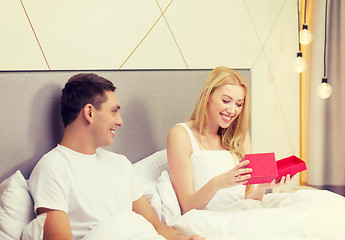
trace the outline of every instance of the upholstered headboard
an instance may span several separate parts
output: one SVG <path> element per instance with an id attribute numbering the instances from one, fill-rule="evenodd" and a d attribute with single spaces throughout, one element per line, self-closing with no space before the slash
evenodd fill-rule
<path id="1" fill-rule="evenodd" d="M 166 148 L 166 139 L 169 129 L 177 123 L 187 120 L 193 109 L 202 86 L 210 70 L 121 70 L 117 71 L 91 71 L 112 81 L 117 88 L 116 94 L 121 104 L 121 112 L 124 122 L 124 126 L 119 128 L 113 144 L 106 149 L 126 155 L 129 159 L 133 163 L 159 150 Z M 60 114 L 60 98 L 61 90 L 68 79 L 74 74 L 87 71 L 21 71 L 19 72 L 0 72 L 0 104 L 1 108 L 0 115 L 0 182 L 14 173 L 17 169 L 21 170 L 24 176 L 28 178 L 32 169 L 41 156 L 55 146 L 61 139 L 63 132 L 63 126 Z M 238 70 L 247 80 L 250 84 L 250 70 Z"/>

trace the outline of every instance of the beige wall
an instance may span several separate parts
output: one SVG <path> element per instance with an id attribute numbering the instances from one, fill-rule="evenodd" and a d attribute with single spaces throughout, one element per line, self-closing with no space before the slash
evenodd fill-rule
<path id="1" fill-rule="evenodd" d="M 297 39 L 297 9 L 295 0 L 175 0 L 171 2 L 166 0 L 99 0 L 95 1 L 87 0 L 22 0 L 51 69 L 119 69 L 161 69 L 211 68 L 221 65 L 237 68 L 248 68 L 252 70 L 252 132 L 253 152 L 275 151 L 278 159 L 293 154 L 299 156 L 299 75 L 293 71 L 292 64 L 298 48 Z M 48 70 L 47 66 L 32 31 L 20 1 L 2 0 L 0 4 L 0 19 L 1 45 L 0 70 Z M 161 12 L 169 6 L 161 18 Z"/>

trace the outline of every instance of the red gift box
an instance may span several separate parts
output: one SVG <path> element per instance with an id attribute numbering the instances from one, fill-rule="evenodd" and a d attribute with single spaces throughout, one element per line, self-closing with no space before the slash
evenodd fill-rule
<path id="1" fill-rule="evenodd" d="M 275 157 L 274 153 L 258 153 L 256 154 L 247 154 L 243 157 L 241 161 L 248 160 L 249 160 L 249 164 L 244 167 L 245 168 L 251 168 L 253 171 L 249 174 L 251 174 L 251 177 L 245 185 L 250 184 L 269 183 L 273 181 L 278 175 Z"/>
<path id="2" fill-rule="evenodd" d="M 245 185 L 251 184 L 270 183 L 275 179 L 280 180 L 282 176 L 286 176 L 289 173 L 291 177 L 296 174 L 307 169 L 304 161 L 297 157 L 293 155 L 276 161 L 274 153 L 258 153 L 256 154 L 246 154 L 241 160 L 241 162 L 245 160 L 249 160 L 251 162 L 243 168 L 251 168 L 252 170 L 251 177 Z"/>
<path id="3" fill-rule="evenodd" d="M 282 176 L 287 176 L 285 175 L 290 174 L 291 177 L 296 174 L 307 169 L 306 166 L 305 162 L 303 161 L 299 158 L 293 155 L 289 157 L 281 159 L 276 162 L 278 173 L 278 180 L 280 180 Z"/>

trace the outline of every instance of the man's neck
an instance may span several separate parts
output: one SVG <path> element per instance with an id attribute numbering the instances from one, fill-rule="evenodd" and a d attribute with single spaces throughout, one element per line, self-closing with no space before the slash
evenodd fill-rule
<path id="1" fill-rule="evenodd" d="M 67 126 L 64 133 L 62 140 L 61 139 L 60 145 L 64 146 L 74 151 L 84 154 L 91 155 L 95 153 L 96 151 L 96 147 L 90 141 L 91 137 L 89 136 L 84 132 L 79 129 L 76 132 L 76 129 L 70 126 Z"/>

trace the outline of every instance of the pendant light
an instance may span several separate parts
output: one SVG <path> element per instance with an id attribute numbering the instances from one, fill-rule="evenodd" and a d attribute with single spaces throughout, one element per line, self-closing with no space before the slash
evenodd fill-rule
<path id="1" fill-rule="evenodd" d="M 331 85 L 327 83 L 327 78 L 325 77 L 322 78 L 322 82 L 318 87 L 318 93 L 319 97 L 324 98 L 322 99 L 326 99 L 330 97 L 332 93 L 332 87 Z"/>
<path id="2" fill-rule="evenodd" d="M 300 52 L 297 52 L 297 56 L 295 60 L 294 68 L 296 72 L 300 73 L 305 71 L 307 65 L 305 60 L 304 59 L 303 57 L 302 59 L 302 52 L 298 51 Z"/>
<path id="3" fill-rule="evenodd" d="M 306 22 L 306 14 L 307 4 L 307 0 L 305 0 L 304 9 L 304 21 L 302 29 L 299 33 L 300 37 L 300 43 L 303 45 L 307 45 L 312 41 L 313 37 L 312 31 L 308 30 L 308 26 Z"/>
<path id="4" fill-rule="evenodd" d="M 303 59 L 301 50 L 300 35 L 299 33 L 298 35 L 298 39 L 299 51 L 297 52 L 297 56 L 294 63 L 294 70 L 299 73 L 305 71 L 307 65 L 305 60 Z M 297 0 L 297 4 L 298 26 L 298 32 L 300 28 L 300 17 L 299 4 L 299 0 Z"/>
<path id="5" fill-rule="evenodd" d="M 326 49 L 327 43 L 326 45 L 327 39 L 327 9 L 328 1 L 326 0 L 325 13 L 325 27 L 324 46 L 324 76 L 323 76 L 321 84 L 318 87 L 318 94 L 321 98 L 326 99 L 330 97 L 332 93 L 332 88 L 330 84 L 328 84 L 328 81 L 326 75 Z"/>

